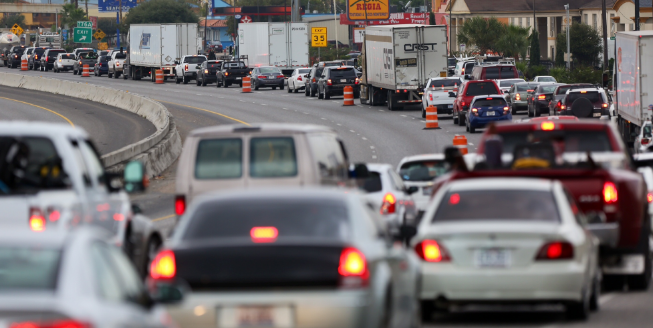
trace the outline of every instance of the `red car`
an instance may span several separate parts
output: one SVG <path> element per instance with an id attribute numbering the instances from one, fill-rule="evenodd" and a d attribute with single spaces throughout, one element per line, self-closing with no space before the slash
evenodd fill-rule
<path id="1" fill-rule="evenodd" d="M 453 123 L 464 127 L 466 123 L 466 116 L 471 102 L 475 96 L 484 95 L 501 95 L 502 93 L 496 83 L 491 80 L 475 80 L 463 82 L 460 87 L 453 104 Z"/>
<path id="2" fill-rule="evenodd" d="M 633 169 L 633 164 L 624 144 L 615 128 L 607 122 L 590 120 L 582 121 L 569 119 L 545 120 L 538 119 L 506 124 L 498 124 L 486 130 L 478 149 L 477 156 L 486 160 L 474 164 L 474 170 L 468 171 L 467 166 L 462 164 L 460 159 L 455 167 L 462 168 L 436 180 L 433 193 L 447 181 L 483 177 L 535 177 L 560 180 L 569 192 L 570 202 L 579 209 L 578 219 L 601 240 L 600 259 L 604 282 L 609 286 L 620 288 L 625 280 L 632 290 L 644 290 L 648 288 L 651 276 L 651 254 L 649 248 L 649 239 L 651 224 L 648 213 L 647 189 L 643 177 Z"/>

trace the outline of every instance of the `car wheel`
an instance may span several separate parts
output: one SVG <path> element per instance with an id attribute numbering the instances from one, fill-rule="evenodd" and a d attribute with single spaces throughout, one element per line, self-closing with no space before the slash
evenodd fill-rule
<path id="1" fill-rule="evenodd" d="M 112 78 L 113 76 L 113 75 L 109 70 L 108 72 L 108 78 Z"/>
<path id="2" fill-rule="evenodd" d="M 512 115 L 516 115 L 517 113 L 516 107 L 513 103 L 511 106 L 511 111 Z"/>
<path id="3" fill-rule="evenodd" d="M 288 85 L 287 92 L 287 93 L 291 93 L 292 92 L 292 88 L 291 90 L 290 85 Z"/>
<path id="4" fill-rule="evenodd" d="M 452 121 L 455 126 L 456 124 L 457 126 L 459 117 L 458 115 L 454 110 L 452 116 Z"/>
<path id="5" fill-rule="evenodd" d="M 276 90 L 277 87 L 272 87 L 272 90 Z"/>
<path id="6" fill-rule="evenodd" d="M 228 88 L 229 85 L 226 80 L 223 80 L 222 84 L 223 88 Z"/>
<path id="7" fill-rule="evenodd" d="M 254 88 L 255 90 L 259 90 L 259 87 L 257 82 L 255 80 L 254 83 Z"/>
<path id="8" fill-rule="evenodd" d="M 199 79 L 196 79 L 196 86 L 200 86 L 201 84 Z"/>
<path id="9" fill-rule="evenodd" d="M 463 115 L 459 114 L 458 117 L 458 125 L 461 126 L 465 126 L 466 122 L 464 121 L 466 121 L 466 117 Z"/>
<path id="10" fill-rule="evenodd" d="M 160 249 L 162 245 L 160 238 L 155 235 L 150 237 L 147 245 L 146 252 L 143 262 L 143 269 L 144 277 L 148 277 L 150 272 L 149 272 L 152 261 L 154 260 Z"/>
<path id="11" fill-rule="evenodd" d="M 541 116 L 540 109 L 541 108 L 537 107 L 534 110 L 534 117 L 539 117 Z"/>
<path id="12" fill-rule="evenodd" d="M 319 88 L 315 88 L 316 90 L 314 90 L 314 89 L 311 85 L 310 87 L 310 97 L 316 97 L 319 90 L 316 89 L 318 89 Z"/>
<path id="13" fill-rule="evenodd" d="M 176 84 L 180 84 L 181 80 L 176 76 L 175 75 L 175 80 Z"/>
<path id="14" fill-rule="evenodd" d="M 319 87 L 318 86 L 317 94 L 317 98 L 319 99 L 323 99 L 323 95 L 320 91 Z"/>
<path id="15" fill-rule="evenodd" d="M 583 293 L 581 300 L 577 302 L 571 302 L 566 305 L 566 314 L 569 319 L 574 320 L 585 320 L 588 318 L 590 310 L 590 305 L 588 293 L 585 289 L 581 292 Z"/>
<path id="16" fill-rule="evenodd" d="M 188 84 L 189 80 L 188 78 L 184 76 L 185 77 L 182 77 L 183 84 Z"/>
<path id="17" fill-rule="evenodd" d="M 305 92 L 304 92 L 306 97 L 309 97 L 311 95 L 310 90 L 310 85 L 307 84 L 305 88 Z"/>
<path id="18" fill-rule="evenodd" d="M 599 301 L 601 289 L 601 268 L 597 266 L 596 271 L 596 275 L 593 281 L 592 287 L 592 291 L 590 296 L 589 305 L 591 311 L 598 311 L 600 308 L 600 303 Z"/>
<path id="19" fill-rule="evenodd" d="M 284 90 L 284 86 L 282 83 L 279 88 L 281 89 L 279 90 Z"/>
<path id="20" fill-rule="evenodd" d="M 323 99 L 327 100 L 331 98 L 330 91 L 325 88 L 324 90 Z"/>
<path id="21" fill-rule="evenodd" d="M 420 308 L 419 313 L 420 311 L 421 321 L 424 323 L 428 323 L 433 322 L 433 313 L 434 315 L 436 309 L 434 301 L 428 300 L 426 301 L 420 301 Z"/>
<path id="22" fill-rule="evenodd" d="M 473 127 L 469 121 L 470 120 L 466 120 L 467 122 L 467 130 L 472 134 L 476 132 L 475 128 Z"/>
<path id="23" fill-rule="evenodd" d="M 530 105 L 527 107 L 527 111 L 528 117 L 533 117 L 534 115 L 531 110 L 531 106 Z"/>
<path id="24" fill-rule="evenodd" d="M 298 93 L 299 91 L 300 90 L 295 87 L 293 90 L 294 93 Z"/>
<path id="25" fill-rule="evenodd" d="M 647 290 L 650 284 L 651 278 L 652 265 L 651 260 L 651 253 L 649 247 L 650 240 L 647 232 L 650 231 L 650 226 L 651 225 L 647 224 L 641 228 L 642 232 L 640 238 L 640 242 L 638 246 L 639 251 L 644 257 L 644 272 L 640 274 L 631 276 L 628 277 L 628 286 L 630 290 L 638 290 L 642 291 Z M 650 222 L 648 215 L 645 222 Z"/>
<path id="26" fill-rule="evenodd" d="M 118 72 L 114 72 L 114 78 L 117 79 L 120 77 L 120 73 Z"/>
<path id="27" fill-rule="evenodd" d="M 426 112 L 423 104 L 422 106 L 422 118 L 426 118 Z"/>

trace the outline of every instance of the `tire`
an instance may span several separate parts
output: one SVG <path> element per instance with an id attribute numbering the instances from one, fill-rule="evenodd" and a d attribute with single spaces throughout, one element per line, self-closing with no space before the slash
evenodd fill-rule
<path id="1" fill-rule="evenodd" d="M 330 92 L 325 88 L 324 90 L 323 99 L 328 100 L 331 98 Z"/>
<path id="2" fill-rule="evenodd" d="M 180 80 L 177 76 L 175 76 L 175 80 L 176 84 L 180 84 L 181 81 Z"/>
<path id="3" fill-rule="evenodd" d="M 196 86 L 200 86 L 201 84 L 199 79 L 196 79 Z"/>
<path id="4" fill-rule="evenodd" d="M 291 87 L 290 89 L 290 84 L 287 89 L 287 93 L 291 93 L 292 91 Z"/>
<path id="5" fill-rule="evenodd" d="M 467 125 L 467 130 L 472 134 L 476 132 L 476 129 L 470 125 L 472 124 L 468 122 L 466 125 Z"/>
<path id="6" fill-rule="evenodd" d="M 206 79 L 202 79 L 202 84 L 201 82 L 202 87 L 205 87 L 207 84 L 205 80 Z"/>
<path id="7" fill-rule="evenodd" d="M 534 117 L 534 113 L 531 112 L 531 107 L 530 105 L 527 107 L 528 117 Z"/>
<path id="8" fill-rule="evenodd" d="M 117 79 L 119 78 L 121 74 L 119 72 L 115 72 L 114 74 L 114 78 Z"/>
<path id="9" fill-rule="evenodd" d="M 226 81 L 226 80 L 223 79 L 222 84 L 223 88 L 228 88 L 229 85 L 228 84 Z"/>
<path id="10" fill-rule="evenodd" d="M 424 106 L 422 106 L 422 118 L 426 118 L 426 112 Z"/>
<path id="11" fill-rule="evenodd" d="M 587 292 L 583 290 L 583 295 L 581 300 L 577 302 L 571 302 L 566 305 L 566 314 L 568 319 L 573 320 L 585 321 L 589 317 L 590 309 L 590 305 L 589 296 Z"/>
<path id="12" fill-rule="evenodd" d="M 281 89 L 279 90 L 284 90 L 284 85 L 283 84 L 279 87 Z M 274 89 L 274 88 L 273 87 L 273 89 Z"/>
<path id="13" fill-rule="evenodd" d="M 188 84 L 189 80 L 188 78 L 184 76 L 185 77 L 182 77 L 183 84 Z"/>
<path id="14" fill-rule="evenodd" d="M 319 99 L 323 99 L 323 96 L 319 89 L 319 88 L 318 86 L 317 94 L 317 98 Z"/>
<path id="15" fill-rule="evenodd" d="M 541 115 L 540 109 L 539 106 L 536 106 L 534 109 L 534 117 L 540 117 Z"/>
<path id="16" fill-rule="evenodd" d="M 593 279 L 592 290 L 590 297 L 589 303 L 590 311 L 594 311 L 595 312 L 599 310 L 600 308 L 600 304 L 599 300 L 601 291 L 601 271 L 600 273 L 601 268 L 597 266 L 596 271 L 596 277 Z"/>
<path id="17" fill-rule="evenodd" d="M 640 242 L 638 246 L 638 250 L 644 257 L 645 265 L 644 272 L 638 275 L 628 276 L 628 286 L 630 290 L 644 291 L 648 289 L 650 284 L 652 267 L 651 264 L 651 254 L 649 248 L 650 239 L 647 232 L 651 230 L 649 224 L 644 224 L 642 230 L 640 237 Z M 647 214 L 645 222 L 651 222 Z M 584 98 L 578 98 L 581 99 L 586 99 Z"/>
<path id="18" fill-rule="evenodd" d="M 152 261 L 153 261 L 162 245 L 162 242 L 158 236 L 155 235 L 150 237 L 150 239 L 147 244 L 145 252 L 143 259 L 142 268 L 143 277 L 149 277 L 149 269 Z"/>
<path id="19" fill-rule="evenodd" d="M 394 92 L 389 90 L 387 93 L 387 107 L 389 111 L 395 111 L 399 109 L 396 105 Z"/>
<path id="20" fill-rule="evenodd" d="M 581 118 L 585 118 L 592 117 L 593 109 L 594 109 L 593 105 L 589 99 L 583 98 L 579 98 L 574 101 L 571 106 L 571 113 L 575 116 Z"/>
<path id="21" fill-rule="evenodd" d="M 461 126 L 465 126 L 466 124 L 466 120 L 464 115 L 459 114 L 458 117 L 458 125 Z"/>
<path id="22" fill-rule="evenodd" d="M 424 323 L 428 323 L 433 322 L 433 315 L 436 309 L 434 301 L 420 301 L 420 311 L 421 321 Z"/>
<path id="23" fill-rule="evenodd" d="M 277 87 L 272 87 L 272 90 L 276 90 Z"/>
<path id="24" fill-rule="evenodd" d="M 254 88 L 255 90 L 259 90 L 259 87 L 257 82 L 255 80 L 254 84 Z"/>
<path id="25" fill-rule="evenodd" d="M 307 84 L 305 88 L 305 92 L 304 93 L 306 97 L 310 97 L 311 96 L 310 89 L 310 85 Z"/>
<path id="26" fill-rule="evenodd" d="M 113 75 L 109 70 L 107 76 L 108 74 L 108 78 L 112 78 L 113 76 Z"/>
<path id="27" fill-rule="evenodd" d="M 452 121 L 454 125 L 458 125 L 459 115 L 454 112 L 452 116 Z"/>
<path id="28" fill-rule="evenodd" d="M 513 103 L 511 106 L 511 113 L 512 115 L 516 115 L 517 112 L 516 107 Z"/>
<path id="29" fill-rule="evenodd" d="M 319 90 L 315 90 L 315 92 L 312 86 L 308 86 L 310 87 L 310 92 L 309 90 L 310 96 L 311 97 L 316 97 L 317 95 L 317 91 Z"/>
<path id="30" fill-rule="evenodd" d="M 129 74 L 125 74 L 123 73 L 122 75 L 124 80 L 127 80 L 129 76 L 127 75 Z"/>

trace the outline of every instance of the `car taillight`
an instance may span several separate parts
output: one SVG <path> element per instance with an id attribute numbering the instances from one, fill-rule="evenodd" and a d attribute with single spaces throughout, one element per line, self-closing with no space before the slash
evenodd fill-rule
<path id="1" fill-rule="evenodd" d="M 186 203 L 185 196 L 183 195 L 177 195 L 175 198 L 175 212 L 177 215 L 181 215 L 184 214 L 186 207 Z"/>
<path id="2" fill-rule="evenodd" d="M 509 110 L 509 107 L 505 106 L 507 107 L 503 107 L 504 114 L 505 112 L 506 114 Z"/>
<path id="3" fill-rule="evenodd" d="M 120 62 L 118 61 L 116 61 L 115 64 L 116 66 L 120 66 Z"/>
<path id="4" fill-rule="evenodd" d="M 224 75 L 227 76 L 230 74 L 227 72 L 226 71 Z"/>
<path id="5" fill-rule="evenodd" d="M 303 81 L 301 76 L 300 75 L 297 79 L 297 81 Z"/>
<path id="6" fill-rule="evenodd" d="M 618 194 L 617 189 L 614 183 L 610 182 L 605 182 L 604 185 L 603 190 L 603 194 L 604 202 L 609 204 L 612 203 L 616 203 L 618 199 Z"/>
<path id="7" fill-rule="evenodd" d="M 380 210 L 381 214 L 391 214 L 396 212 L 396 197 L 391 193 L 387 193 L 383 198 L 382 205 Z"/>
<path id="8" fill-rule="evenodd" d="M 207 74 L 209 73 L 208 69 L 205 69 L 204 73 Z"/>
<path id="9" fill-rule="evenodd" d="M 435 240 L 424 240 L 416 245 L 415 248 L 417 255 L 425 261 L 430 262 L 450 262 L 451 258 L 447 250 Z"/>
<path id="10" fill-rule="evenodd" d="M 475 116 L 478 116 L 478 109 L 476 108 L 472 108 L 471 111 Z"/>
<path id="11" fill-rule="evenodd" d="M 79 65 L 83 64 L 81 63 L 83 62 L 79 61 Z"/>
<path id="12" fill-rule="evenodd" d="M 314 79 L 313 77 L 312 82 L 315 83 L 316 81 L 315 77 Z"/>
<path id="13" fill-rule="evenodd" d="M 464 102 L 463 100 L 461 105 L 464 107 L 466 104 L 465 100 Z"/>
<path id="14" fill-rule="evenodd" d="M 188 68 L 188 64 L 185 64 L 185 69 L 187 72 Z"/>
<path id="15" fill-rule="evenodd" d="M 256 77 L 259 79 L 264 79 L 267 77 L 265 76 L 261 76 L 263 75 Z"/>
<path id="16" fill-rule="evenodd" d="M 642 140 L 641 138 L 641 144 L 644 145 L 648 144 L 650 141 L 651 140 L 647 138 L 643 138 Z"/>
<path id="17" fill-rule="evenodd" d="M 163 250 L 157 254 L 155 258 L 152 262 L 150 266 L 150 277 L 154 279 L 170 279 L 175 277 L 176 273 L 176 262 L 174 252 L 170 250 Z"/>
<path id="18" fill-rule="evenodd" d="M 332 80 L 330 79 L 327 80 L 327 85 L 331 86 L 332 84 Z"/>
<path id="19" fill-rule="evenodd" d="M 358 85 L 360 82 L 359 78 L 357 77 L 354 82 L 355 85 Z"/>
<path id="20" fill-rule="evenodd" d="M 33 56 L 36 58 L 34 59 L 38 59 L 38 55 Z"/>
<path id="21" fill-rule="evenodd" d="M 551 242 L 546 244 L 541 247 L 536 256 L 536 260 L 553 260 L 572 259 L 574 256 L 574 251 L 573 247 L 570 243 L 557 241 L 558 242 Z"/>
<path id="22" fill-rule="evenodd" d="M 279 75 L 277 76 L 275 77 L 277 78 L 284 78 L 284 75 Z"/>
<path id="23" fill-rule="evenodd" d="M 352 247 L 347 247 L 341 252 L 338 270 L 341 277 L 340 285 L 343 287 L 362 287 L 367 285 L 369 277 L 369 271 L 368 271 L 366 259 L 362 252 Z"/>
<path id="24" fill-rule="evenodd" d="M 519 93 L 518 92 L 515 96 L 515 100 L 521 100 L 521 97 Z"/>
<path id="25" fill-rule="evenodd" d="M 40 232 L 44 230 L 45 230 L 45 226 L 46 222 L 45 218 L 41 209 L 35 207 L 31 207 L 33 208 L 30 208 L 29 221 L 29 225 L 31 230 L 36 232 Z"/>
<path id="26" fill-rule="evenodd" d="M 602 108 L 608 108 L 608 104 L 607 103 L 603 103 L 602 106 Z"/>
<path id="27" fill-rule="evenodd" d="M 647 195 L 647 199 L 648 203 L 652 203 L 653 201 L 653 192 L 648 192 Z"/>
<path id="28" fill-rule="evenodd" d="M 560 106 L 560 110 L 565 110 L 566 109 L 566 105 L 560 104 L 559 108 Z"/>
<path id="29" fill-rule="evenodd" d="M 61 58 L 60 60 L 59 58 L 59 62 L 62 62 Z"/>
<path id="30" fill-rule="evenodd" d="M 433 101 L 433 97 L 431 93 L 429 93 L 429 100 L 432 101 Z"/>
<path id="31" fill-rule="evenodd" d="M 546 98 L 546 96 L 544 95 L 539 95 L 538 98 L 538 100 L 545 100 Z"/>
<path id="32" fill-rule="evenodd" d="M 60 319 L 62 320 L 40 321 L 34 321 L 14 322 L 9 325 L 10 328 L 91 328 L 92 325 L 82 322 L 71 319 Z"/>
<path id="33" fill-rule="evenodd" d="M 274 242 L 278 236 L 278 228 L 269 226 L 267 227 L 253 227 L 250 231 L 250 236 L 253 242 L 258 243 L 267 243 Z"/>
<path id="34" fill-rule="evenodd" d="M 48 220 L 51 222 L 57 222 L 61 217 L 61 211 L 56 208 L 52 207 L 51 207 L 49 208 L 48 209 Z"/>

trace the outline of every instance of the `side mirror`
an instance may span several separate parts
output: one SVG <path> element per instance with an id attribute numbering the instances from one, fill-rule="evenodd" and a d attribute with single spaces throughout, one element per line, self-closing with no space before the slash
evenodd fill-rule
<path id="1" fill-rule="evenodd" d="M 153 285 L 150 285 L 150 298 L 156 303 L 163 304 L 167 304 L 176 303 L 182 301 L 184 297 L 184 294 L 181 287 L 177 285 L 169 283 L 153 283 Z"/>
<path id="2" fill-rule="evenodd" d="M 449 94 L 449 97 L 453 97 L 453 98 L 457 97 L 456 93 L 452 91 L 451 91 L 447 94 Z"/>
<path id="3" fill-rule="evenodd" d="M 133 161 L 128 163 L 125 167 L 123 181 L 124 179 L 124 187 L 126 192 L 130 193 L 143 192 L 148 187 L 149 181 L 146 174 L 144 165 L 139 161 Z"/>
<path id="4" fill-rule="evenodd" d="M 406 188 L 405 191 L 406 194 L 411 195 L 418 191 L 420 189 L 416 186 L 413 186 Z"/>

